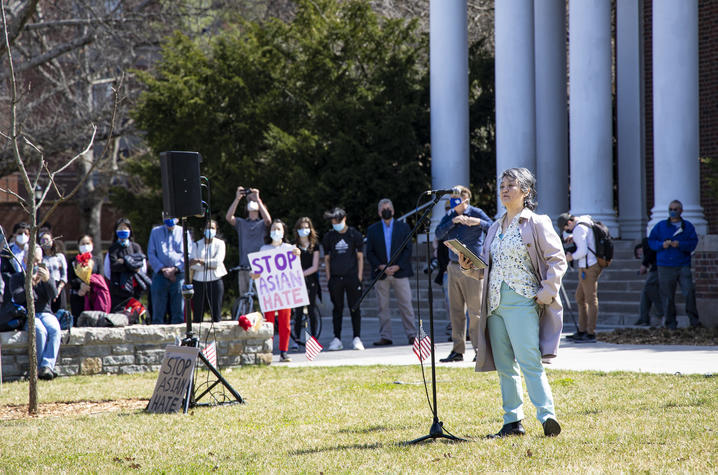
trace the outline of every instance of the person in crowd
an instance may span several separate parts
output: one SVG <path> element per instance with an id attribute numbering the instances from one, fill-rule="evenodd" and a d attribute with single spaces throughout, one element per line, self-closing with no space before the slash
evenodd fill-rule
<path id="1" fill-rule="evenodd" d="M 85 309 L 85 298 L 86 290 L 81 294 L 80 292 L 83 287 L 83 284 L 87 285 L 75 272 L 74 260 L 72 265 L 68 266 L 69 273 L 68 278 L 70 290 L 70 309 L 72 314 L 76 320 Z M 88 234 L 82 234 L 77 242 L 78 250 L 78 255 L 89 254 L 92 263 L 91 274 L 101 275 L 101 268 L 100 263 L 102 262 L 94 247 L 93 237 Z"/>
<path id="2" fill-rule="evenodd" d="M 213 219 L 209 219 L 206 224 L 203 238 L 193 243 L 190 255 L 190 263 L 193 274 L 192 280 L 194 288 L 192 303 L 194 313 L 193 322 L 201 322 L 204 317 L 205 309 L 209 307 L 212 321 L 220 322 L 224 289 L 222 277 L 228 274 L 223 262 L 225 257 L 225 242 L 217 236 L 217 222 Z"/>
<path id="3" fill-rule="evenodd" d="M 266 312 L 264 316 L 265 320 L 274 324 L 276 316 L 279 337 L 280 362 L 290 362 L 291 358 L 287 354 L 289 348 L 291 308 Z M 266 244 L 261 247 L 259 251 L 275 250 L 292 251 L 299 257 L 300 251 L 295 246 L 288 243 L 287 238 L 288 233 L 286 224 L 281 219 L 275 219 L 272 223 L 268 234 L 265 239 Z M 253 273 L 252 278 L 259 278 L 262 274 Z"/>
<path id="4" fill-rule="evenodd" d="M 57 289 L 48 269 L 42 261 L 42 251 L 40 247 L 36 247 L 34 251 L 34 264 L 32 268 L 32 280 L 35 310 L 35 330 L 38 366 L 38 378 L 45 380 L 51 380 L 57 376 L 54 370 L 61 343 L 61 331 L 59 321 L 52 312 L 51 305 L 57 294 Z M 22 305 L 27 306 L 27 298 L 24 286 L 24 272 L 18 272 L 12 276 L 11 283 L 13 298 L 16 303 Z"/>
<path id="5" fill-rule="evenodd" d="M 414 343 L 417 332 L 409 277 L 413 275 L 411 264 L 412 247 L 410 242 L 403 248 L 395 263 L 387 267 L 391 258 L 411 232 L 408 224 L 394 220 L 394 208 L 391 200 L 384 198 L 378 202 L 378 214 L 381 220 L 369 226 L 367 233 L 366 256 L 372 268 L 373 279 L 384 270 L 384 276 L 375 283 L 379 310 L 380 338 L 372 344 L 376 346 L 385 346 L 393 344 L 389 299 L 390 289 L 393 287 L 398 304 L 403 326 L 410 345 Z"/>
<path id="6" fill-rule="evenodd" d="M 5 258 L 2 261 L 2 273 L 13 274 L 21 272 L 25 269 L 26 265 L 25 259 L 30 235 L 30 226 L 24 222 L 18 222 L 13 227 L 13 232 L 12 237 L 8 244 L 8 247 L 3 252 Z"/>
<path id="7" fill-rule="evenodd" d="M 644 275 L 648 274 L 641 292 L 640 303 L 640 312 L 638 320 L 634 323 L 635 325 L 646 326 L 650 326 L 650 310 L 653 305 L 662 319 L 663 311 L 663 306 L 660 295 L 656 258 L 656 252 L 651 249 L 648 243 L 648 238 L 644 237 L 641 243 L 634 247 L 634 257 L 642 259 L 639 275 Z"/>
<path id="8" fill-rule="evenodd" d="M 167 312 L 167 305 L 169 300 L 170 323 L 177 324 L 184 322 L 184 304 L 181 290 L 184 283 L 183 228 L 177 224 L 177 219 L 163 213 L 163 224 L 152 229 L 150 235 L 147 248 L 147 252 L 149 263 L 154 272 L 151 285 L 152 308 L 151 312 L 153 324 L 164 324 L 164 317 Z"/>
<path id="9" fill-rule="evenodd" d="M 104 269 L 104 274 L 108 278 L 112 305 L 112 312 L 123 312 L 130 303 L 131 299 L 139 299 L 142 293 L 151 285 L 151 281 L 147 275 L 147 261 L 140 244 L 134 241 L 131 220 L 123 217 L 116 221 L 114 229 L 113 241 L 106 255 Z"/>
<path id="10" fill-rule="evenodd" d="M 328 348 L 329 352 L 343 349 L 341 338 L 342 323 L 345 293 L 350 310 L 353 332 L 352 346 L 356 351 L 365 349 L 360 337 L 361 329 L 361 314 L 360 309 L 355 307 L 361 297 L 363 269 L 363 237 L 357 229 L 346 224 L 346 212 L 342 209 L 337 207 L 323 214 L 325 219 L 331 220 L 332 229 L 326 233 L 323 239 L 323 246 L 325 254 L 325 268 L 328 280 L 328 287 L 333 306 L 333 325 L 334 337 Z"/>
<path id="11" fill-rule="evenodd" d="M 555 357 L 558 351 L 563 319 L 563 310 L 559 293 L 562 277 L 568 268 L 561 241 L 548 216 L 534 213 L 536 206 L 536 182 L 531 172 L 525 168 L 512 168 L 502 172 L 500 184 L 500 199 L 506 211 L 488 230 L 482 253 L 483 258 L 489 268 L 480 270 L 473 268 L 471 261 L 462 255 L 460 259 L 461 271 L 478 280 L 479 273 L 484 272 L 482 308 L 479 328 L 476 372 L 497 370 L 501 389 L 504 426 L 489 438 L 524 435 L 523 420 L 523 392 L 519 369 L 523 373 L 530 399 L 536 408 L 536 415 L 546 436 L 556 436 L 562 431 L 556 417 L 552 392 L 541 360 Z"/>
<path id="12" fill-rule="evenodd" d="M 55 285 L 56 289 L 56 296 L 51 303 L 51 310 L 54 315 L 58 310 L 67 308 L 67 298 L 64 290 L 68 280 L 68 265 L 65 255 L 57 249 L 62 245 L 55 239 L 49 229 L 42 232 L 39 237 L 39 242 L 43 252 L 43 262 L 46 266 Z"/>
<path id="13" fill-rule="evenodd" d="M 306 217 L 301 217 L 295 222 L 294 233 L 295 245 L 299 249 L 301 263 L 309 300 L 309 304 L 307 307 L 307 313 L 311 335 L 316 337 L 317 328 L 316 303 L 316 298 L 321 296 L 319 280 L 319 261 L 320 257 L 319 242 L 317 233 L 310 218 Z M 295 335 L 300 335 L 304 330 L 301 326 L 301 319 L 295 319 Z"/>
<path id="14" fill-rule="evenodd" d="M 463 355 L 465 351 L 467 311 L 469 322 L 469 336 L 475 350 L 476 344 L 479 313 L 481 306 L 481 295 L 479 291 L 480 284 L 464 275 L 460 270 L 456 253 L 450 252 L 450 262 L 448 266 L 448 287 L 453 348 L 449 355 L 439 361 L 446 362 L 463 361 Z M 470 205 L 471 193 L 469 189 L 460 185 L 454 188 L 459 194 L 452 194 L 450 201 L 452 208 L 450 212 L 442 218 L 435 231 L 436 238 L 440 240 L 458 239 L 478 256 L 481 252 L 486 232 L 493 222 L 482 209 Z"/>
<path id="15" fill-rule="evenodd" d="M 75 274 L 81 282 L 77 294 L 80 297 L 84 298 L 83 311 L 101 311 L 107 313 L 111 312 L 111 297 L 107 281 L 101 273 L 92 272 L 97 268 L 92 255 L 88 252 L 77 255 L 73 263 L 73 269 Z"/>
<path id="16" fill-rule="evenodd" d="M 598 314 L 598 307 L 599 303 L 597 294 L 599 277 L 602 271 L 595 254 L 596 246 L 594 234 L 592 230 L 593 220 L 590 215 L 575 216 L 569 213 L 562 213 L 557 219 L 557 226 L 560 231 L 567 231 L 571 233 L 572 242 L 576 245 L 576 250 L 565 254 L 567 261 L 577 263 L 579 280 L 575 295 L 579 318 L 578 331 L 566 338 L 577 343 L 596 343 L 595 332 Z"/>
<path id="17" fill-rule="evenodd" d="M 702 327 L 697 310 L 695 292 L 691 269 L 691 255 L 697 246 L 698 240 L 694 225 L 681 217 L 683 209 L 681 201 L 675 200 L 669 204 L 669 215 L 668 219 L 660 221 L 653 227 L 649 234 L 648 241 L 649 247 L 655 251 L 658 270 L 658 277 L 665 318 L 665 327 L 671 329 L 677 328 L 675 301 L 675 286 L 679 283 L 685 299 L 685 308 L 690 320 L 691 327 Z"/>
<path id="18" fill-rule="evenodd" d="M 235 228 L 238 235 L 239 244 L 239 265 L 244 268 L 238 271 L 239 289 L 240 296 L 248 292 L 250 275 L 250 264 L 248 258 L 248 254 L 259 250 L 264 243 L 265 237 L 269 231 L 272 219 L 265 205 L 260 197 L 260 191 L 256 188 L 249 189 L 239 186 L 236 191 L 236 195 L 225 216 L 226 221 Z M 241 199 L 246 196 L 247 218 L 236 217 L 235 213 Z"/>

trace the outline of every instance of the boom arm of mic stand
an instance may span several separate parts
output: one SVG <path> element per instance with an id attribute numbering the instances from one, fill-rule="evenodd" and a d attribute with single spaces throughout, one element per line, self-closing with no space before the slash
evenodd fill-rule
<path id="1" fill-rule="evenodd" d="M 371 289 L 375 286 L 376 282 L 384 276 L 387 268 L 394 264 L 403 250 L 417 233 L 424 220 L 433 209 L 433 208 L 440 200 L 442 196 L 434 194 L 432 206 L 427 206 L 425 205 L 431 202 L 427 202 L 424 206 L 426 207 L 422 215 L 418 219 L 416 224 L 412 230 L 407 236 L 392 256 L 389 261 L 379 274 L 377 274 L 364 291 L 357 302 L 351 310 L 352 312 L 357 310 Z"/>

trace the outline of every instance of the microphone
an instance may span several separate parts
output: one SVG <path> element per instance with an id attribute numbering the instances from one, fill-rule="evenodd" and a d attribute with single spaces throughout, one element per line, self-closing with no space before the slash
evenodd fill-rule
<path id="1" fill-rule="evenodd" d="M 453 194 L 460 194 L 459 190 L 456 188 L 449 188 L 451 189 L 446 189 L 428 190 L 423 194 L 428 195 L 436 194 L 438 195 Z"/>

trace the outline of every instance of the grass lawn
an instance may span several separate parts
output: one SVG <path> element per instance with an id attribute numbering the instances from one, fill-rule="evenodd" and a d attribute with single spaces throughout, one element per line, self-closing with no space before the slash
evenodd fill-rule
<path id="1" fill-rule="evenodd" d="M 464 443 L 431 442 L 407 447 L 401 443 L 428 433 L 432 420 L 418 367 L 379 366 L 375 367 L 292 368 L 272 367 L 235 369 L 223 373 L 248 402 L 244 405 L 196 408 L 189 414 L 150 415 L 138 410 L 151 395 L 157 375 L 70 377 L 40 383 L 41 408 L 54 401 L 84 401 L 89 413 L 79 415 L 78 408 L 33 418 L 8 418 L 15 405 L 27 403 L 27 382 L 4 383 L 0 395 L 0 472 L 72 473 L 77 472 L 311 472 L 537 472 L 718 472 L 718 377 L 588 372 L 548 371 L 563 432 L 556 438 L 545 438 L 526 395 L 526 437 L 487 441 L 484 436 L 499 429 L 502 423 L 497 373 L 478 374 L 467 368 L 437 368 L 439 417 L 451 433 L 470 440 Z M 92 410 L 100 401 L 119 401 L 119 411 Z"/>

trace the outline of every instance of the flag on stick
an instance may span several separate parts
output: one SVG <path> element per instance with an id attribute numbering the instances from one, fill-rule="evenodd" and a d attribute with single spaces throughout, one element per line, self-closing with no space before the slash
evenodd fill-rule
<path id="1" fill-rule="evenodd" d="M 316 339 L 307 332 L 305 332 L 305 355 L 308 360 L 312 361 L 319 353 L 323 348 Z"/>
<path id="2" fill-rule="evenodd" d="M 202 349 L 202 353 L 212 365 L 212 366 L 217 367 L 216 342 L 212 342 Z"/>
<path id="3" fill-rule="evenodd" d="M 431 341 L 429 335 L 424 335 L 423 337 L 417 336 L 414 340 L 413 346 L 413 350 L 419 360 L 422 361 L 430 356 L 431 352 Z"/>

